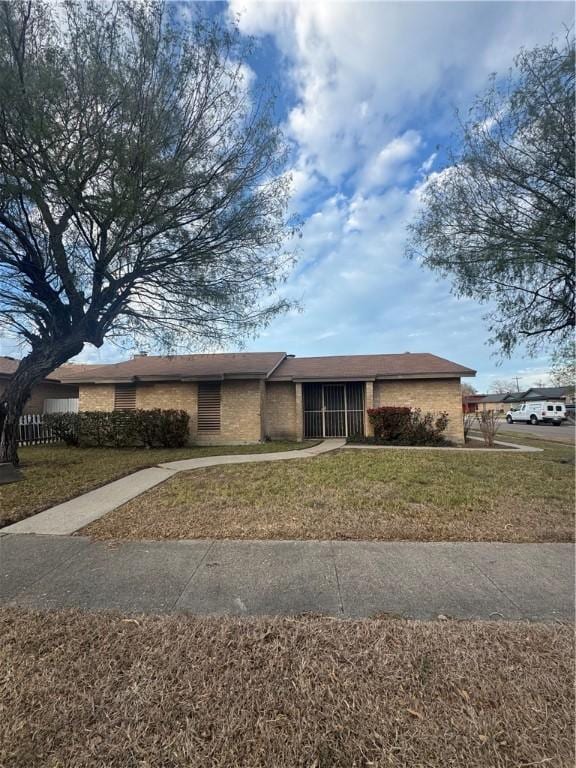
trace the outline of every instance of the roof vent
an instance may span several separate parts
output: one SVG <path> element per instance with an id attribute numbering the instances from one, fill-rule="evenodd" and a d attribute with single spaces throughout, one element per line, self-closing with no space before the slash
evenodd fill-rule
<path id="1" fill-rule="evenodd" d="M 139 352 L 134 354 L 133 356 L 133 360 L 134 359 L 142 357 L 147 357 L 148 354 L 147 351 L 139 351 Z"/>

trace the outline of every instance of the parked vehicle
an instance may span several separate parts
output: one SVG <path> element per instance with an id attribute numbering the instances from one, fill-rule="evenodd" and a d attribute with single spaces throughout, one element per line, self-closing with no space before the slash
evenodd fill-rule
<path id="1" fill-rule="evenodd" d="M 556 401 L 541 401 L 543 402 L 523 403 L 518 409 L 511 409 L 506 415 L 506 421 L 510 424 L 517 422 L 531 423 L 533 425 L 540 423 L 550 423 L 559 426 L 567 417 L 565 403 Z"/>

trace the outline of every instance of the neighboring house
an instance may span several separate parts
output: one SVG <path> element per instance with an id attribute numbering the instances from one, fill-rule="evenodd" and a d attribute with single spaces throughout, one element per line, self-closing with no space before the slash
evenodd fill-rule
<path id="1" fill-rule="evenodd" d="M 39 384 L 33 387 L 31 396 L 24 408 L 24 414 L 35 414 L 45 412 L 49 401 L 60 400 L 72 400 L 78 398 L 78 388 L 76 384 L 65 383 L 63 379 L 67 371 L 78 368 L 74 365 L 65 365 L 50 374 Z M 0 356 L 0 400 L 7 383 L 16 370 L 20 361 L 12 357 Z"/>
<path id="2" fill-rule="evenodd" d="M 574 387 L 566 386 L 562 387 L 531 388 L 519 396 L 519 400 L 522 402 L 547 401 L 559 400 L 568 403 L 574 402 Z"/>
<path id="3" fill-rule="evenodd" d="M 462 402 L 463 412 L 466 414 L 477 413 L 485 395 L 483 394 L 471 394 L 469 395 L 463 394 L 462 398 Z"/>
<path id="4" fill-rule="evenodd" d="M 506 412 L 512 408 L 516 408 L 525 402 L 548 401 L 558 400 L 569 404 L 574 402 L 574 387 L 547 387 L 543 388 L 531 388 L 527 391 L 510 393 L 483 395 L 477 404 L 477 410 L 494 411 L 502 413 Z"/>
<path id="5" fill-rule="evenodd" d="M 66 380 L 79 386 L 80 410 L 121 410 L 137 408 L 180 408 L 189 412 L 191 439 L 204 444 L 257 442 L 266 439 L 301 440 L 305 438 L 338 437 L 370 433 L 366 409 L 386 405 L 404 405 L 434 412 L 447 411 L 450 418 L 446 436 L 460 443 L 464 439 L 460 377 L 476 375 L 473 370 L 430 354 L 404 354 L 298 358 L 279 352 L 269 353 L 239 353 L 157 356 L 138 355 L 126 362 L 97 366 L 66 375 Z"/>
<path id="6" fill-rule="evenodd" d="M 477 405 L 477 411 L 504 413 L 509 409 L 510 398 L 515 397 L 510 393 L 495 393 L 482 396 Z"/>

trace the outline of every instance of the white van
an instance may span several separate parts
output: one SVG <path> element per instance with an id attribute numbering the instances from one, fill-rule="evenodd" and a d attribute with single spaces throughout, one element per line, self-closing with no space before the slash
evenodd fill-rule
<path id="1" fill-rule="evenodd" d="M 558 401 L 542 401 L 544 402 L 523 403 L 519 408 L 510 410 L 506 415 L 506 421 L 510 424 L 517 422 L 531 423 L 535 425 L 541 422 L 546 423 L 550 423 L 558 426 L 567 418 L 565 404 Z"/>

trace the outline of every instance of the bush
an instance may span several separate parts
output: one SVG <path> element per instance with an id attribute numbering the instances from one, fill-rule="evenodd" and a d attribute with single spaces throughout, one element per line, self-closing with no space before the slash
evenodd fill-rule
<path id="1" fill-rule="evenodd" d="M 467 440 L 470 432 L 476 425 L 477 421 L 477 413 L 473 412 L 469 412 L 464 415 L 463 422 L 464 439 Z"/>
<path id="2" fill-rule="evenodd" d="M 106 412 L 100 411 L 86 411 L 75 414 L 51 414 L 45 416 L 45 421 L 55 434 L 69 445 L 79 445 L 85 447 L 110 447 L 119 448 L 144 446 L 148 448 L 156 447 L 173 448 L 186 446 L 188 440 L 189 414 L 182 410 L 163 410 L 159 409 L 147 410 L 139 410 Z"/>
<path id="3" fill-rule="evenodd" d="M 421 409 L 411 409 L 407 407 L 385 406 L 368 410 L 369 419 L 374 428 L 374 443 L 390 443 L 400 445 L 445 445 L 449 444 L 442 435 L 448 424 L 448 415 L 445 411 L 435 415 L 429 412 L 422 414 Z"/>
<path id="4" fill-rule="evenodd" d="M 409 430 L 410 425 L 411 409 L 407 407 L 384 406 L 378 408 L 368 409 L 369 420 L 374 429 L 374 435 L 377 440 L 388 441 L 395 441 L 407 435 Z"/>
<path id="5" fill-rule="evenodd" d="M 502 422 L 500 414 L 494 411 L 481 411 L 479 419 L 479 428 L 483 438 L 486 447 L 492 448 L 494 445 L 496 436 Z"/>
<path id="6" fill-rule="evenodd" d="M 436 415 L 429 412 L 422 414 L 421 409 L 414 409 L 411 414 L 410 432 L 409 437 L 412 445 L 443 445 L 447 442 L 441 434 L 446 430 L 448 423 L 448 416 L 447 412 L 442 412 Z"/>
<path id="7" fill-rule="evenodd" d="M 79 423 L 80 419 L 78 413 L 54 413 L 43 415 L 43 423 L 51 430 L 54 435 L 64 441 L 67 445 L 76 446 L 79 444 Z"/>

